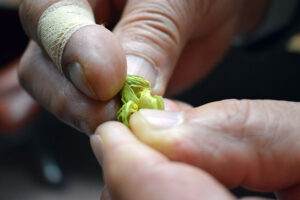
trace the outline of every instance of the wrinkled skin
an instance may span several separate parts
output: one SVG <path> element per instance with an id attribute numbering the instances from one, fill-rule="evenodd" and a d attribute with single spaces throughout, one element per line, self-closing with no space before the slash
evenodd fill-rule
<path id="1" fill-rule="evenodd" d="M 294 103 L 267 101 L 243 101 L 229 100 L 210 104 L 197 108 L 190 108 L 172 105 L 174 109 L 181 110 L 183 118 L 182 122 L 174 127 L 167 128 L 166 123 L 176 112 L 162 114 L 163 111 L 157 111 L 143 110 L 134 115 L 131 120 L 132 132 L 125 126 L 116 122 L 108 122 L 100 126 L 91 138 L 91 143 L 95 154 L 102 167 L 107 185 L 102 193 L 101 200 L 149 200 L 156 199 L 165 200 L 172 199 L 176 200 L 184 199 L 188 200 L 201 199 L 236 199 L 224 188 L 232 188 L 238 186 L 243 186 L 252 190 L 268 192 L 274 191 L 280 200 L 298 200 L 300 195 L 299 183 L 300 179 L 299 166 L 299 119 L 298 115 L 300 106 Z M 145 116 L 150 117 L 154 116 L 164 123 L 156 123 L 155 127 L 145 122 Z M 287 114 L 286 110 L 289 106 L 294 109 Z M 142 125 L 146 126 L 144 130 L 138 128 Z M 249 112 L 244 118 L 241 113 Z M 244 198 L 257 200 L 262 198 Z M 150 148 L 148 144 L 159 151 Z M 278 118 L 283 119 L 278 123 Z M 291 120 L 295 122 L 293 126 Z M 163 118 L 168 115 L 167 119 Z"/>
<path id="2" fill-rule="evenodd" d="M 39 18 L 45 9 L 59 0 L 41 0 L 37 1 L 23 0 L 20 9 L 20 16 L 25 32 L 32 39 L 22 59 L 19 69 L 19 75 L 21 83 L 32 96 L 47 109 L 68 124 L 86 133 L 92 133 L 99 123 L 113 119 L 119 106 L 118 102 L 111 100 L 120 90 L 125 80 L 126 73 L 143 76 L 152 83 L 154 94 L 163 95 L 167 89 L 168 94 L 177 93 L 194 84 L 207 74 L 222 57 L 228 48 L 232 35 L 244 33 L 254 28 L 261 20 L 269 1 L 232 0 L 228 1 L 218 0 L 165 1 L 135 0 L 126 1 L 122 0 L 115 1 L 103 0 L 78 0 L 93 9 L 98 23 L 107 23 L 115 21 L 116 17 L 123 11 L 122 15 L 112 33 L 102 26 L 87 26 L 74 33 L 65 48 L 62 63 L 65 76 L 59 72 L 37 43 L 37 26 Z M 72 82 L 68 81 L 70 77 L 68 63 L 77 62 L 81 64 L 82 73 L 75 70 Z"/>
<path id="3" fill-rule="evenodd" d="M 79 78 L 86 81 L 89 92 L 83 90 L 78 80 L 74 80 L 58 71 L 37 43 L 36 28 L 39 16 L 49 6 L 58 0 L 43 0 L 36 2 L 24 0 L 19 11 L 25 31 L 32 40 L 22 59 L 19 71 L 20 80 L 25 88 L 43 105 L 58 117 L 67 123 L 86 133 L 93 133 L 99 123 L 112 119 L 119 106 L 114 98 L 122 86 L 127 73 L 145 76 L 154 86 L 154 94 L 174 94 L 190 86 L 207 74 L 222 57 L 228 48 L 232 36 L 248 32 L 258 24 L 268 4 L 268 1 L 227 0 L 155 1 L 144 0 L 116 1 L 81 1 L 92 7 L 99 23 L 113 21 L 118 13 L 124 11 L 112 33 L 101 26 L 92 26 L 81 29 L 72 36 L 64 52 L 63 62 L 66 70 L 68 64 L 75 60 L 81 63 L 83 72 Z M 125 126 L 115 122 L 108 122 L 98 128 L 91 140 L 94 151 L 103 167 L 108 189 L 103 192 L 103 199 L 200 199 L 235 199 L 224 189 L 241 185 L 250 189 L 261 191 L 275 191 L 281 199 L 293 200 L 299 197 L 299 183 L 300 179 L 299 166 L 299 103 L 280 101 L 229 100 L 208 104 L 194 109 L 185 104 L 166 100 L 168 111 L 156 111 L 142 110 L 131 117 L 132 134 Z"/>

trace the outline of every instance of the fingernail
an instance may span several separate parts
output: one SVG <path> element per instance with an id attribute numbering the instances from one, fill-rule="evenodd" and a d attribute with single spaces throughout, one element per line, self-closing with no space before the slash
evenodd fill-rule
<path id="1" fill-rule="evenodd" d="M 172 128 L 181 124 L 182 120 L 182 113 L 180 112 L 163 111 L 146 109 L 142 109 L 138 112 L 140 112 L 146 121 L 152 128 L 161 129 L 167 129 Z"/>
<path id="2" fill-rule="evenodd" d="M 168 111 L 179 112 L 180 110 L 177 105 L 177 104 L 172 101 L 168 99 L 164 98 L 163 100 L 164 102 L 164 111 Z"/>
<path id="3" fill-rule="evenodd" d="M 82 92 L 88 96 L 92 98 L 97 99 L 97 97 L 89 85 L 87 81 L 83 72 L 81 64 L 77 62 L 74 62 L 64 67 L 63 68 L 64 75 L 65 75 L 68 80 L 72 82 L 75 87 L 76 87 Z"/>
<path id="4" fill-rule="evenodd" d="M 155 88 L 157 80 L 158 72 L 158 71 L 152 63 L 144 58 L 138 56 L 132 55 L 128 55 L 126 56 L 127 64 L 127 74 L 133 75 L 137 75 L 142 77 L 148 80 L 151 84 L 152 88 Z"/>
<path id="5" fill-rule="evenodd" d="M 100 135 L 96 134 L 95 134 L 90 137 L 91 144 L 94 154 L 96 157 L 100 165 L 102 166 L 103 162 L 103 141 Z"/>

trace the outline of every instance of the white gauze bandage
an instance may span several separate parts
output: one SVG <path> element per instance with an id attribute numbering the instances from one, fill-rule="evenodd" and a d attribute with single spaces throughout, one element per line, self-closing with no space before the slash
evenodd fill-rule
<path id="1" fill-rule="evenodd" d="M 85 5 L 77 2 L 73 0 L 64 0 L 54 4 L 45 10 L 40 18 L 38 23 L 38 27 L 37 31 L 38 39 L 40 43 L 61 72 L 62 72 L 62 58 L 65 46 L 72 35 L 74 33 L 81 28 L 85 26 L 95 24 L 95 20 L 91 9 L 90 9 Z"/>

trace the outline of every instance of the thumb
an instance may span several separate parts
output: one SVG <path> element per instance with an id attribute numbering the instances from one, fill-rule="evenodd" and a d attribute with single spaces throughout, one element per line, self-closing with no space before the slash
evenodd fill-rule
<path id="1" fill-rule="evenodd" d="M 174 1 L 160 0 L 142 0 L 129 0 L 124 11 L 123 16 L 119 23 L 115 28 L 114 32 L 121 42 L 127 55 L 128 73 L 142 76 L 150 81 L 152 85 L 154 93 L 159 94 L 163 94 L 182 49 L 191 35 L 196 20 L 196 16 L 199 15 L 199 9 L 201 12 L 202 1 L 184 1 L 178 0 Z"/>
<path id="2" fill-rule="evenodd" d="M 250 189 L 268 192 L 271 191 L 281 191 L 282 189 L 291 188 L 299 196 L 299 190 L 295 190 L 290 186 L 296 186 L 299 182 L 300 178 L 299 169 L 300 157 L 298 153 L 300 149 L 299 142 L 300 117 L 299 119 L 300 104 L 291 102 L 266 100 L 227 100 L 208 104 L 194 109 L 188 109 L 180 112 L 145 110 L 141 110 L 132 116 L 130 123 L 133 133 L 142 141 L 158 150 L 166 155 L 172 160 L 185 162 L 196 166 L 207 171 L 228 187 L 234 187 L 242 185 Z M 287 191 L 291 194 L 291 190 Z"/>
<path id="3" fill-rule="evenodd" d="M 119 123 L 113 122 L 107 122 L 98 127 L 95 134 L 91 137 L 91 144 L 96 157 L 103 167 L 103 172 L 107 186 L 108 192 L 112 199 L 149 200 L 180 200 L 184 199 L 189 200 L 207 199 L 217 199 L 230 200 L 235 199 L 226 189 L 206 173 L 188 165 L 172 162 L 158 152 L 141 143 L 135 138 L 127 127 Z M 107 191 L 103 195 L 103 199 L 108 200 L 107 195 Z"/>

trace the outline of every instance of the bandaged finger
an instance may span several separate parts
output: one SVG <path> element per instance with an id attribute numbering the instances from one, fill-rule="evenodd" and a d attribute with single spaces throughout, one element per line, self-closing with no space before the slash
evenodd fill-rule
<path id="1" fill-rule="evenodd" d="M 75 32 L 84 27 L 90 25 L 95 25 L 95 20 L 91 8 L 84 4 L 74 0 L 63 0 L 54 4 L 45 10 L 41 16 L 38 23 L 37 34 L 39 42 L 52 60 L 56 65 L 62 73 L 62 59 L 65 47 L 71 37 Z"/>

